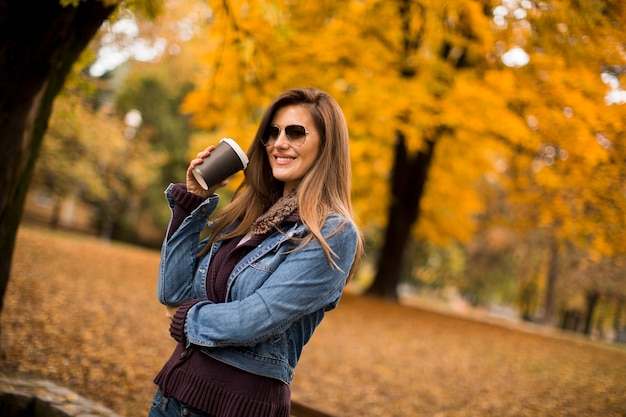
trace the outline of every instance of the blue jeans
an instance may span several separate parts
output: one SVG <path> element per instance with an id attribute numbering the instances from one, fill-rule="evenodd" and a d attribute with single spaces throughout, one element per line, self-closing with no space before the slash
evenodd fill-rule
<path id="1" fill-rule="evenodd" d="M 191 408 L 181 403 L 174 398 L 167 398 L 163 397 L 162 393 L 159 387 L 152 401 L 151 408 L 147 417 L 214 417 L 201 411 Z"/>

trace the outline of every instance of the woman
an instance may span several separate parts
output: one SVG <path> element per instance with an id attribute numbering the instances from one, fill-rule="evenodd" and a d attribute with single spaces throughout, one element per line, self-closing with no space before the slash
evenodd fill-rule
<path id="1" fill-rule="evenodd" d="M 248 155 L 250 161 L 243 181 L 231 203 L 222 209 L 211 224 L 209 239 L 199 243 L 200 236 L 219 199 L 214 193 L 225 182 L 204 191 L 190 172 L 215 148 L 210 147 L 198 154 L 188 167 L 185 184 L 170 185 L 166 193 L 173 214 L 163 246 L 159 273 L 158 294 L 160 301 L 168 307 L 171 335 L 178 343 L 173 354 L 154 380 L 158 387 L 149 417 L 192 415 L 219 417 L 288 417 L 290 408 L 290 383 L 302 350 L 326 312 L 336 307 L 344 286 L 353 273 L 361 254 L 362 243 L 352 218 L 348 132 L 344 117 L 336 101 L 326 93 L 313 89 L 294 89 L 281 94 L 264 113 Z"/>

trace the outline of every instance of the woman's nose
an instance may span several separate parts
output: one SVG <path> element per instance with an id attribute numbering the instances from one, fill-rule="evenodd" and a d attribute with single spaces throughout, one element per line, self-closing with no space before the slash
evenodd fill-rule
<path id="1" fill-rule="evenodd" d="M 284 130 L 281 130 L 274 144 L 275 147 L 284 148 L 291 146 Z"/>

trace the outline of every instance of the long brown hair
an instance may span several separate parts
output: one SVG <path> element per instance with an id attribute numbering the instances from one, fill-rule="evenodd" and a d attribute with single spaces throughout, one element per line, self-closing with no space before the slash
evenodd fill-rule
<path id="1" fill-rule="evenodd" d="M 305 244 L 313 238 L 319 240 L 332 266 L 336 266 L 331 249 L 322 235 L 321 230 L 330 212 L 336 212 L 353 222 L 351 198 L 351 173 L 348 130 L 346 121 L 342 111 L 335 99 L 325 92 L 313 88 L 289 89 L 280 95 L 264 112 L 252 143 L 247 153 L 250 161 L 243 180 L 232 201 L 218 213 L 217 218 L 211 227 L 212 231 L 208 244 L 200 253 L 205 253 L 218 238 L 219 234 L 236 221 L 240 221 L 237 227 L 220 237 L 220 240 L 246 235 L 254 221 L 267 210 L 283 195 L 284 183 L 274 178 L 265 147 L 262 143 L 263 136 L 278 110 L 289 105 L 302 105 L 308 109 L 320 136 L 320 145 L 316 162 L 306 174 L 297 188 L 299 216 L 311 233 L 301 244 Z M 353 274 L 362 252 L 362 240 L 359 234 L 356 258 L 350 270 L 349 277 Z"/>

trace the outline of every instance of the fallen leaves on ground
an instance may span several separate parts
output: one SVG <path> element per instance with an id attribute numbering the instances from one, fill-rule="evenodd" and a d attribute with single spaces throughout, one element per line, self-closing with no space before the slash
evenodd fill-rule
<path id="1" fill-rule="evenodd" d="M 576 338 L 556 337 L 435 313 L 362 296 L 346 294 L 337 310 L 329 313 L 304 351 L 292 389 L 293 398 L 311 407 L 343 417 L 486 416 L 626 416 L 626 350 Z M 128 417 L 145 416 L 155 389 L 152 380 L 175 346 L 168 332 L 169 322 L 155 296 L 159 252 L 120 244 L 103 242 L 98 239 L 25 226 L 19 232 L 11 279 L 0 319 L 0 375 L 49 379 L 63 385 Z"/>

